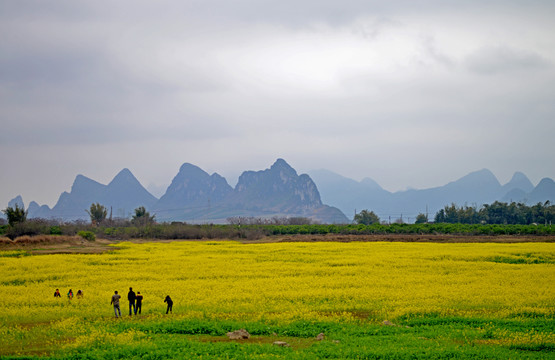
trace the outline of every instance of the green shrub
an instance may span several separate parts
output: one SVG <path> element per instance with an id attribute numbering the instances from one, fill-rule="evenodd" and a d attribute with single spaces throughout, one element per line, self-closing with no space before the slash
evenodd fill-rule
<path id="1" fill-rule="evenodd" d="M 95 241 L 96 237 L 94 233 L 90 231 L 80 231 L 76 234 L 84 239 L 88 241 Z"/>
<path id="2" fill-rule="evenodd" d="M 61 226 L 51 226 L 50 229 L 50 235 L 62 235 L 62 231 L 60 227 Z"/>
<path id="3" fill-rule="evenodd" d="M 50 227 L 47 223 L 41 220 L 37 219 L 23 222 L 17 222 L 12 226 L 8 226 L 4 234 L 13 241 L 16 237 L 25 236 L 48 235 Z"/>

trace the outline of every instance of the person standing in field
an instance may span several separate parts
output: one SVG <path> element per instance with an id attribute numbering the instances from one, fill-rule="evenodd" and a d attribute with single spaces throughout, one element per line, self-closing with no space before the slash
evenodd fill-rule
<path id="1" fill-rule="evenodd" d="M 70 289 L 67 295 L 68 299 L 71 300 L 73 299 L 73 293 L 72 289 Z"/>
<path id="2" fill-rule="evenodd" d="M 135 312 L 135 316 L 137 313 L 141 314 L 142 305 L 143 295 L 139 292 L 138 291 L 136 297 Z"/>
<path id="3" fill-rule="evenodd" d="M 55 294 L 54 292 L 54 297 L 61 298 L 61 293 L 60 295 L 59 289 L 56 289 Z"/>
<path id="4" fill-rule="evenodd" d="M 168 312 L 172 312 L 173 302 L 169 295 L 167 295 L 164 301 L 165 302 L 167 303 L 167 309 L 166 314 L 168 314 Z"/>
<path id="5" fill-rule="evenodd" d="M 132 289 L 130 286 L 128 295 L 129 307 L 129 313 L 130 317 L 132 314 L 132 310 L 136 315 L 136 309 L 135 305 L 136 297 L 135 291 L 134 293 Z"/>
<path id="6" fill-rule="evenodd" d="M 120 318 L 121 316 L 120 304 L 119 301 L 121 297 L 118 293 L 118 291 L 115 291 L 114 295 L 112 295 L 111 302 L 110 304 L 113 305 L 116 318 L 118 318 L 118 312 Z"/>

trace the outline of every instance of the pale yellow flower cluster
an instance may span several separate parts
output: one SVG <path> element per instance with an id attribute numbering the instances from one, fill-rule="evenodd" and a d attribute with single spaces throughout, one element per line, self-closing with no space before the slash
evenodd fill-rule
<path id="1" fill-rule="evenodd" d="M 124 316 L 128 316 L 126 295 L 129 287 L 144 294 L 143 316 L 165 313 L 164 297 L 169 294 L 174 302 L 174 313 L 187 318 L 204 318 L 258 320 L 284 322 L 300 319 L 313 320 L 363 320 L 374 321 L 431 314 L 496 318 L 526 316 L 532 314 L 554 316 L 555 309 L 555 243 L 497 244 L 370 243 L 283 243 L 245 244 L 229 241 L 189 241 L 183 242 L 138 244 L 121 243 L 114 252 L 102 254 L 75 254 L 28 256 L 0 256 L 0 322 L 6 324 L 32 323 L 75 318 L 90 320 L 115 316 L 109 300 L 116 289 L 122 295 L 121 309 Z M 66 295 L 70 287 L 75 295 L 80 288 L 84 293 L 84 298 L 68 300 Z M 62 294 L 62 298 L 53 298 L 56 287 Z"/>

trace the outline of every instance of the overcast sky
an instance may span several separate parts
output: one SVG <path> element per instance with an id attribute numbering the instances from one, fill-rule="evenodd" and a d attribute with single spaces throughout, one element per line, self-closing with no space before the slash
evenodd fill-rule
<path id="1" fill-rule="evenodd" d="M 265 170 L 278 158 L 283 158 L 300 173 L 323 168 L 357 180 L 370 176 L 388 191 L 439 186 L 482 168 L 488 168 L 505 184 L 515 171 L 522 171 L 536 184 L 544 177 L 555 177 L 555 1 L 497 1 L 475 0 L 458 1 L 280 0 L 229 0 L 95 1 L 2 0 L 0 8 L 0 208 L 19 193 L 27 204 L 33 200 L 53 207 L 62 191 L 69 191 L 77 173 L 106 184 L 123 168 L 129 168 L 146 188 L 167 187 L 183 162 L 190 162 L 210 173 L 219 172 L 233 187 L 242 170 Z"/>

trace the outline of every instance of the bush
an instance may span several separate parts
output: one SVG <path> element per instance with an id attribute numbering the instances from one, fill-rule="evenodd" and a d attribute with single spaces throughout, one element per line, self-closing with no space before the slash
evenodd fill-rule
<path id="1" fill-rule="evenodd" d="M 45 235 L 49 234 L 49 225 L 44 221 L 40 219 L 33 220 L 28 221 L 15 223 L 13 226 L 9 226 L 6 230 L 5 235 L 9 238 L 13 240 L 18 237 L 22 236 L 26 236 Z"/>
<path id="2" fill-rule="evenodd" d="M 77 235 L 88 241 L 95 241 L 96 237 L 94 233 L 90 231 L 79 231 Z"/>
<path id="3" fill-rule="evenodd" d="M 55 225 L 57 226 L 51 226 L 50 229 L 50 235 L 62 235 L 62 231 L 60 227 L 60 226 Z"/>
<path id="4" fill-rule="evenodd" d="M 13 226 L 17 224 L 25 222 L 27 217 L 27 211 L 25 211 L 24 206 L 20 208 L 18 204 L 16 204 L 15 207 L 8 207 L 4 210 L 3 211 L 7 218 L 9 226 Z"/>

